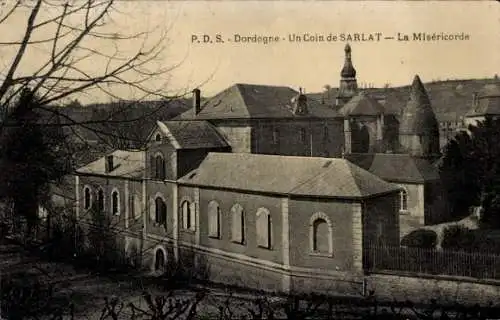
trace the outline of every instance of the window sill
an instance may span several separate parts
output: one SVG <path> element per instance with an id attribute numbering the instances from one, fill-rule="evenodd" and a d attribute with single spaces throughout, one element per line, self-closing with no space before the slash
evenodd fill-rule
<path id="1" fill-rule="evenodd" d="M 240 245 L 245 245 L 245 242 L 244 241 L 232 240 L 231 241 L 232 243 Z"/>
<path id="2" fill-rule="evenodd" d="M 196 232 L 196 230 L 192 229 L 184 229 L 183 227 L 182 231 L 186 233 L 188 233 L 195 234 Z"/>
<path id="3" fill-rule="evenodd" d="M 402 215 L 409 215 L 410 213 L 410 211 L 408 210 L 399 210 L 399 213 Z"/>
<path id="4" fill-rule="evenodd" d="M 272 249 L 272 247 L 265 246 L 261 245 L 258 245 L 259 248 L 269 250 L 271 251 Z"/>
<path id="5" fill-rule="evenodd" d="M 209 235 L 208 237 L 212 239 L 219 240 L 221 240 L 221 236 L 217 235 Z"/>
<path id="6" fill-rule="evenodd" d="M 314 252 L 310 252 L 309 255 L 312 256 L 322 257 L 326 257 L 330 258 L 334 256 L 333 255 L 332 253 L 316 252 L 312 251 Z"/>

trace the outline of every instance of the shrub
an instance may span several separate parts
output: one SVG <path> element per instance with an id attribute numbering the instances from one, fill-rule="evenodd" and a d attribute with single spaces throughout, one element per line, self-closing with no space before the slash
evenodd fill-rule
<path id="1" fill-rule="evenodd" d="M 437 234 L 431 230 L 419 229 L 413 231 L 404 237 L 401 242 L 402 246 L 413 247 L 426 248 L 430 249 L 435 247 L 437 243 Z"/>

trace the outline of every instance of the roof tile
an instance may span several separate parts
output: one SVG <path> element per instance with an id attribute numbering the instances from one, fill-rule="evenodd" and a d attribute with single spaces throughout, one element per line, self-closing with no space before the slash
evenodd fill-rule
<path id="1" fill-rule="evenodd" d="M 115 177 L 138 178 L 142 177 L 145 169 L 145 151 L 129 151 L 117 150 L 110 154 L 113 156 L 114 169 L 109 172 L 106 172 L 105 167 L 106 156 L 77 169 L 76 173 L 86 174 L 90 174 L 110 176 Z"/>
<path id="2" fill-rule="evenodd" d="M 257 192 L 283 194 L 299 196 L 307 196 L 350 199 L 359 199 L 400 190 L 395 186 L 389 183 L 344 159 L 282 156 L 240 153 L 209 153 L 199 167 L 178 180 L 181 183 L 200 186 L 224 188 Z"/>
<path id="3" fill-rule="evenodd" d="M 227 142 L 224 139 L 210 123 L 206 121 L 165 121 L 159 122 L 159 126 L 163 134 L 173 141 L 175 141 L 175 145 L 177 149 L 187 149 L 210 148 L 224 148 L 229 146 Z"/>
<path id="4" fill-rule="evenodd" d="M 200 120 L 217 119 L 282 118 L 335 118 L 339 116 L 337 112 L 331 108 L 312 98 L 308 98 L 308 110 L 307 114 L 294 114 L 293 109 L 293 100 L 298 94 L 298 92 L 288 87 L 280 86 L 259 85 L 249 84 L 236 84 L 219 93 L 205 103 L 198 115 L 194 116 L 192 110 L 183 113 L 175 120 L 190 119 L 196 119 Z"/>

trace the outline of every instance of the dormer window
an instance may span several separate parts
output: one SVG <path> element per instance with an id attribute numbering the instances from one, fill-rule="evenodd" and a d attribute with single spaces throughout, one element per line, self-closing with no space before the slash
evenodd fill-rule
<path id="1" fill-rule="evenodd" d="M 157 133 L 155 137 L 155 141 L 157 142 L 161 142 L 162 138 L 160 133 Z"/>

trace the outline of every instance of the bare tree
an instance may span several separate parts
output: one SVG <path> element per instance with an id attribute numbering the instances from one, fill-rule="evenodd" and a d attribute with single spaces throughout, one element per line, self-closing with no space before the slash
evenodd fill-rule
<path id="1" fill-rule="evenodd" d="M 0 48 L 8 48 L 12 55 L 4 59 L 8 66 L 1 72 L 2 82 L 0 89 L 0 101 L 3 106 L 7 105 L 21 89 L 29 84 L 34 94 L 40 97 L 41 104 L 46 105 L 58 102 L 77 93 L 81 94 L 95 89 L 113 98 L 120 98 L 115 92 L 124 87 L 139 94 L 138 98 L 142 99 L 154 96 L 166 97 L 162 87 L 154 88 L 152 80 L 161 78 L 170 71 L 172 67 L 160 67 L 155 63 L 164 50 L 166 32 L 160 31 L 153 34 L 153 30 L 142 30 L 129 34 L 118 31 L 117 19 L 126 17 L 118 9 L 114 0 L 98 0 L 66 1 L 61 5 L 61 1 L 39 0 L 31 2 L 19 0 L 15 2 L 5 2 L 0 17 L 0 26 L 22 19 L 27 23 L 23 32 L 16 38 L 0 42 Z M 35 58 L 30 54 L 40 51 L 44 53 Z"/>

